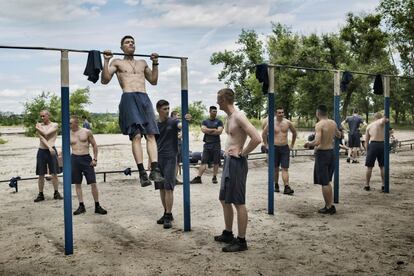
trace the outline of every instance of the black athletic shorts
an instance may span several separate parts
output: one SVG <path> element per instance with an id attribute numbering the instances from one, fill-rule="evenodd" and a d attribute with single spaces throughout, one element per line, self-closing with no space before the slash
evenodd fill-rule
<path id="1" fill-rule="evenodd" d="M 358 132 L 351 134 L 348 135 L 348 146 L 352 148 L 359 148 L 361 144 L 360 137 L 360 133 Z"/>
<path id="2" fill-rule="evenodd" d="M 290 150 L 288 145 L 280 146 L 276 146 L 275 144 L 274 148 L 275 156 L 275 168 L 278 168 L 279 166 L 286 169 L 289 168 L 290 154 Z"/>
<path id="3" fill-rule="evenodd" d="M 248 170 L 247 157 L 239 157 L 241 158 L 225 156 L 225 158 L 221 181 L 221 185 L 220 189 L 219 200 L 223 201 L 226 203 L 240 204 L 239 205 L 245 204 L 246 188 L 246 183 Z"/>
<path id="4" fill-rule="evenodd" d="M 58 155 L 55 147 L 53 147 L 55 153 L 53 156 L 50 152 L 49 149 L 38 149 L 37 156 L 36 171 L 36 175 L 44 175 L 49 173 L 52 174 L 56 174 L 60 173 L 59 168 L 57 156 Z"/>
<path id="5" fill-rule="evenodd" d="M 215 143 L 211 144 L 204 144 L 202 156 L 201 164 L 206 164 L 211 163 L 216 164 L 220 164 L 221 147 L 220 143 Z"/>
<path id="6" fill-rule="evenodd" d="M 328 185 L 330 181 L 331 182 L 335 167 L 335 156 L 333 148 L 328 150 L 317 150 L 315 154 L 314 175 L 314 184 L 318 184 L 323 186 Z"/>
<path id="7" fill-rule="evenodd" d="M 161 173 L 164 178 L 164 182 L 155 182 L 155 189 L 174 190 L 174 189 L 176 182 L 176 167 L 177 157 L 175 156 L 171 157 L 167 157 L 159 156 L 158 165 L 160 169 Z"/>
<path id="8" fill-rule="evenodd" d="M 370 167 L 374 167 L 376 159 L 378 162 L 379 167 L 384 167 L 384 142 L 380 141 L 371 141 L 368 146 L 366 157 L 365 166 Z"/>
<path id="9" fill-rule="evenodd" d="M 72 176 L 72 183 L 75 184 L 81 184 L 82 182 L 83 175 L 85 176 L 87 183 L 88 184 L 92 184 L 96 183 L 96 177 L 94 168 L 91 164 L 92 160 L 92 158 L 89 154 L 85 155 L 76 155 L 72 154 L 71 156 Z"/>

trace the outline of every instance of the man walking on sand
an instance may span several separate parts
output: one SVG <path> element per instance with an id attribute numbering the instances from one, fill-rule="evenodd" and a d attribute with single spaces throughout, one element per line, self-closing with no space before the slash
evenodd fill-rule
<path id="1" fill-rule="evenodd" d="M 124 135 L 128 135 L 132 143 L 132 151 L 139 170 L 141 187 L 152 185 L 150 180 L 160 182 L 163 180 L 158 165 L 157 146 L 155 138 L 159 133 L 152 104 L 146 92 L 145 80 L 147 80 L 153 85 L 157 85 L 158 75 L 158 54 L 155 53 L 151 54 L 152 66 L 152 71 L 144 60 L 135 60 L 133 55 L 135 51 L 135 42 L 133 36 L 124 36 L 121 41 L 121 49 L 125 54 L 124 59 L 114 59 L 110 64 L 109 61 L 113 56 L 110 50 L 104 51 L 104 64 L 101 81 L 102 84 L 108 84 L 112 78 L 114 74 L 116 74 L 123 92 L 119 108 L 119 123 L 121 130 Z M 143 165 L 143 150 L 141 144 L 142 135 L 146 137 L 147 145 L 147 151 L 151 165 L 151 171 L 149 178 Z"/>
<path id="2" fill-rule="evenodd" d="M 336 209 L 333 204 L 332 189 L 332 178 L 335 167 L 334 141 L 334 137 L 340 139 L 342 133 L 338 130 L 336 122 L 328 118 L 327 109 L 326 105 L 319 105 L 316 112 L 316 116 L 319 120 L 315 127 L 315 140 L 305 143 L 304 147 L 307 148 L 315 147 L 314 182 L 314 184 L 322 185 L 322 192 L 325 203 L 325 207 L 317 211 L 322 214 L 336 214 Z"/>
<path id="3" fill-rule="evenodd" d="M 361 143 L 361 139 L 360 126 L 362 125 L 366 126 L 367 125 L 364 121 L 361 116 L 358 115 L 358 110 L 355 108 L 353 111 L 353 115 L 346 118 L 341 124 L 343 128 L 344 128 L 347 123 L 348 125 L 349 134 L 348 137 L 348 146 L 350 150 L 348 154 L 347 162 L 358 163 L 359 163 L 358 158 L 358 152 L 360 148 Z"/>
<path id="4" fill-rule="evenodd" d="M 72 151 L 71 157 L 72 177 L 72 183 L 75 184 L 76 192 L 79 202 L 79 208 L 72 214 L 77 215 L 87 212 L 83 200 L 82 186 L 81 186 L 83 175 L 86 177 L 87 184 L 91 186 L 91 190 L 95 203 L 95 213 L 104 215 L 108 213 L 100 206 L 99 199 L 99 194 L 96 182 L 96 177 L 94 168 L 97 164 L 98 152 L 98 148 L 92 132 L 88 129 L 84 128 L 79 128 L 79 121 L 77 116 L 72 116 L 70 120 L 70 130 L 71 128 L 70 136 Z M 93 159 L 89 153 L 89 144 L 91 144 L 93 149 Z"/>
<path id="5" fill-rule="evenodd" d="M 278 107 L 276 110 L 276 118 L 274 128 L 274 141 L 275 163 L 275 192 L 279 192 L 278 177 L 279 179 L 279 166 L 282 170 L 282 178 L 284 185 L 284 194 L 293 195 L 294 191 L 289 185 L 289 176 L 288 171 L 290 159 L 290 150 L 293 149 L 296 140 L 297 134 L 296 130 L 293 125 L 292 122 L 285 118 L 284 117 L 284 111 L 283 107 Z M 266 146 L 268 145 L 268 124 L 266 124 L 262 133 L 263 144 Z M 292 133 L 292 139 L 290 145 L 288 143 L 288 133 L 289 129 Z"/>
<path id="6" fill-rule="evenodd" d="M 243 113 L 235 109 L 234 102 L 234 91 L 228 88 L 218 90 L 217 101 L 219 106 L 227 115 L 227 120 L 224 131 L 228 134 L 225 145 L 225 159 L 221 182 L 219 198 L 222 205 L 224 217 L 225 227 L 221 235 L 215 236 L 214 240 L 220 242 L 228 243 L 229 244 L 221 249 L 225 252 L 234 252 L 247 250 L 247 243 L 245 238 L 248 220 L 248 214 L 245 203 L 247 171 L 248 173 L 247 155 L 257 147 L 261 142 L 261 138 L 255 127 L 251 124 Z M 237 213 L 238 237 L 235 239 L 232 231 L 234 214 L 233 209 L 233 205 Z M 249 143 L 244 147 L 248 135 L 250 139 Z"/>
<path id="7" fill-rule="evenodd" d="M 43 192 L 44 188 L 44 183 L 45 177 L 49 168 L 49 172 L 52 176 L 52 182 L 54 189 L 54 199 L 63 199 L 63 198 L 58 191 L 58 180 L 57 175 L 59 172 L 59 167 L 57 157 L 57 152 L 55 147 L 55 143 L 57 136 L 58 128 L 58 124 L 54 122 L 50 121 L 50 114 L 48 110 L 42 110 L 40 113 L 40 117 L 43 123 L 37 123 L 36 128 L 37 134 L 40 140 L 39 148 L 37 154 L 36 174 L 39 176 L 38 181 L 38 186 L 39 192 L 37 197 L 34 202 L 44 201 L 45 199 Z"/>

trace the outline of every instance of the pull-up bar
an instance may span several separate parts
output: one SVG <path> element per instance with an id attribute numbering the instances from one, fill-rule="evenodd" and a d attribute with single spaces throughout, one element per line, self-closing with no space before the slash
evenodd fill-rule
<path id="1" fill-rule="evenodd" d="M 73 233 L 72 210 L 72 196 L 71 187 L 72 183 L 71 174 L 70 139 L 70 133 L 69 122 L 70 118 L 69 101 L 69 61 L 68 52 L 89 53 L 90 51 L 86 50 L 82 50 L 59 48 L 24 46 L 10 46 L 0 45 L 0 49 L 34 50 L 57 51 L 61 51 L 61 57 L 60 61 L 61 69 L 61 105 L 62 127 L 62 141 L 63 163 L 64 208 L 65 246 L 65 254 L 69 255 L 73 254 Z M 183 168 L 183 196 L 184 218 L 184 231 L 191 231 L 190 201 L 189 166 L 189 136 L 188 131 L 189 129 L 187 120 L 182 120 L 182 135 L 183 141 L 182 146 Z M 178 59 L 181 61 L 181 114 L 188 114 L 188 82 L 187 57 L 183 57 L 160 55 L 159 58 Z M 150 57 L 150 55 L 135 54 L 132 56 L 146 57 Z M 113 55 L 120 55 L 125 56 L 125 53 L 113 53 Z"/>

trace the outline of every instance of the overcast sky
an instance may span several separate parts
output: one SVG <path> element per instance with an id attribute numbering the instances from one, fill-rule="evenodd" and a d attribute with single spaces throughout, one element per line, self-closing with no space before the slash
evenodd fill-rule
<path id="1" fill-rule="evenodd" d="M 255 0 L 221 1 L 127 0 L 121 1 L 105 0 L 0 0 L 0 45 L 37 46 L 82 49 L 89 50 L 94 49 L 101 50 L 108 49 L 119 52 L 120 40 L 127 33 L 135 37 L 137 53 L 147 54 L 154 52 L 164 55 L 187 56 L 189 72 L 189 101 L 202 100 L 206 106 L 215 104 L 216 92 L 225 85 L 217 80 L 217 76 L 222 66 L 211 66 L 209 60 L 213 52 L 237 49 L 235 42 L 242 29 L 255 29 L 264 41 L 271 30 L 271 22 L 278 22 L 290 26 L 294 32 L 305 34 L 337 32 L 344 23 L 347 12 L 372 12 L 377 6 L 380 0 L 277 0 L 269 1 Z M 60 93 L 60 52 L 9 50 L 0 49 L 0 111 L 23 112 L 23 102 L 34 97 L 44 91 Z M 113 78 L 109 85 L 94 84 L 86 80 L 83 71 L 86 64 L 87 54 L 70 53 L 70 90 L 90 86 L 92 104 L 87 108 L 92 112 L 117 112 L 121 91 L 117 79 Z M 180 64 L 178 60 L 170 60 L 160 59 L 160 70 L 158 86 L 152 86 L 147 82 L 147 91 L 154 104 L 159 99 L 166 99 L 174 106 L 180 105 Z"/>

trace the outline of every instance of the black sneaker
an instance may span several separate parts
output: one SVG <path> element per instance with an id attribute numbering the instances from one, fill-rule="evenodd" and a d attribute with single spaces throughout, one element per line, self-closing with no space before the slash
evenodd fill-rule
<path id="1" fill-rule="evenodd" d="M 214 236 L 214 240 L 218 242 L 230 243 L 234 241 L 232 240 L 235 240 L 234 236 L 232 232 L 228 232 L 224 230 L 223 230 L 222 234 L 217 236 Z"/>
<path id="2" fill-rule="evenodd" d="M 36 199 L 34 199 L 34 202 L 38 202 L 46 200 L 45 199 L 43 194 L 39 193 Z"/>
<path id="3" fill-rule="evenodd" d="M 348 157 L 346 161 L 348 163 L 350 163 L 350 158 Z"/>
<path id="4" fill-rule="evenodd" d="M 201 178 L 201 176 L 197 176 L 192 180 L 191 179 L 190 184 L 201 184 L 202 183 Z"/>
<path id="5" fill-rule="evenodd" d="M 295 190 L 291 189 L 289 185 L 287 185 L 284 187 L 284 191 L 283 193 L 287 195 L 293 195 L 294 191 Z"/>
<path id="6" fill-rule="evenodd" d="M 64 199 L 63 198 L 58 191 L 55 191 L 54 194 L 54 199 L 57 200 L 59 199 L 60 200 Z"/>
<path id="7" fill-rule="evenodd" d="M 144 173 L 140 174 L 140 179 L 141 187 L 143 187 L 150 186 L 152 184 L 150 180 L 149 181 L 148 176 L 146 172 L 142 172 Z"/>
<path id="8" fill-rule="evenodd" d="M 323 208 L 319 210 L 318 209 L 318 213 L 323 214 L 329 214 L 331 215 L 336 213 L 336 209 L 334 205 L 332 205 L 331 208 L 327 208 L 326 206 Z"/>
<path id="9" fill-rule="evenodd" d="M 80 204 L 76 211 L 73 212 L 73 215 L 78 215 L 86 212 L 85 206 L 82 206 Z"/>
<path id="10" fill-rule="evenodd" d="M 157 224 L 164 224 L 164 222 L 165 212 L 164 214 L 161 218 L 157 220 Z M 174 219 L 172 213 L 170 219 L 172 222 Z"/>
<path id="11" fill-rule="evenodd" d="M 172 228 L 172 221 L 171 223 L 172 214 L 166 214 L 164 215 L 163 228 L 166 229 Z"/>
<path id="12" fill-rule="evenodd" d="M 96 206 L 95 208 L 95 212 L 96 214 L 100 214 L 104 215 L 107 214 L 107 211 L 100 206 Z"/>
<path id="13" fill-rule="evenodd" d="M 280 191 L 280 189 L 278 183 L 275 183 L 275 192 L 279 193 Z"/>
<path id="14" fill-rule="evenodd" d="M 244 251 L 248 249 L 247 247 L 247 243 L 246 241 L 242 242 L 238 239 L 234 239 L 234 241 L 228 245 L 222 248 L 222 251 L 225 252 L 235 252 Z"/>
<path id="15" fill-rule="evenodd" d="M 213 184 L 217 184 L 218 183 L 217 178 L 216 176 L 213 176 L 212 181 Z"/>
<path id="16" fill-rule="evenodd" d="M 157 166 L 157 168 L 152 169 L 149 176 L 149 180 L 151 180 L 155 182 L 164 182 L 165 180 L 162 175 L 160 170 Z"/>
<path id="17" fill-rule="evenodd" d="M 370 191 L 370 186 L 365 186 L 364 189 L 366 191 Z"/>

